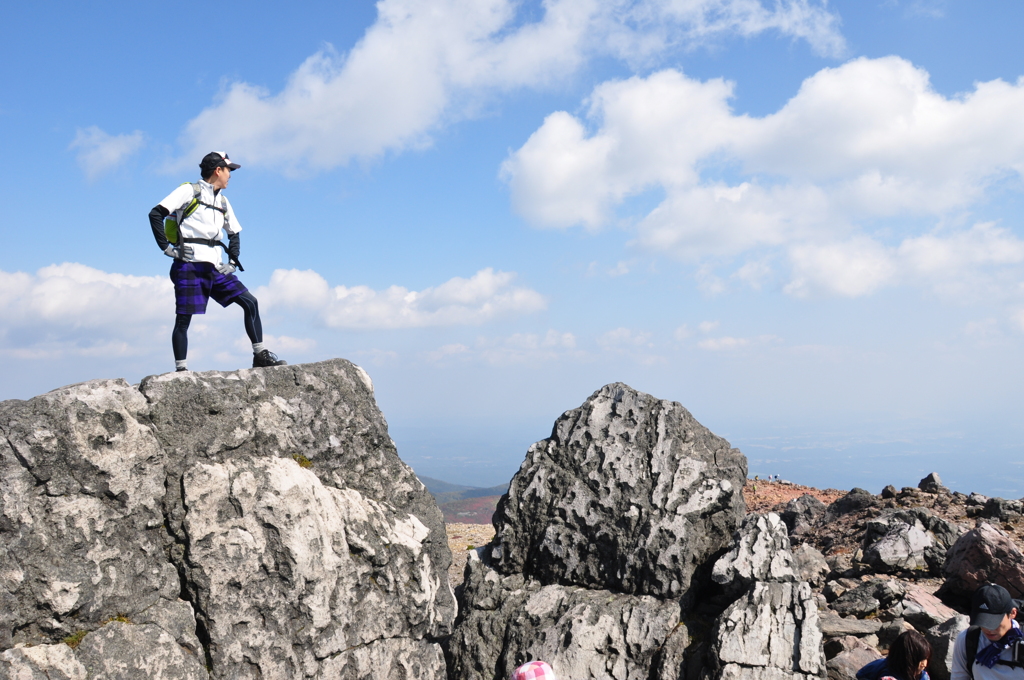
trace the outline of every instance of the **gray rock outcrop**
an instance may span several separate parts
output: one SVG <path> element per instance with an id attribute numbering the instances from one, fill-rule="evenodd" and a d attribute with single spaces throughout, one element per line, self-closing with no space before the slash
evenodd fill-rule
<path id="1" fill-rule="evenodd" d="M 863 561 L 876 573 L 893 573 L 926 571 L 936 576 L 940 574 L 948 551 L 962 532 L 959 527 L 936 516 L 924 508 L 914 508 L 906 510 L 887 510 L 867 524 L 864 541 Z"/>
<path id="2" fill-rule="evenodd" d="M 445 668 L 439 641 L 450 632 L 456 609 L 445 571 L 451 560 L 440 512 L 422 484 L 398 457 L 365 372 L 345 360 L 223 373 L 175 373 L 147 378 L 137 387 L 120 380 L 98 380 L 66 387 L 26 401 L 0 403 L 0 651 L 0 666 L 10 677 L 103 677 L 204 678 L 218 678 L 365 677 L 444 678 Z M 60 643 L 74 638 L 77 649 Z"/>
<path id="3" fill-rule="evenodd" d="M 685 608 L 710 585 L 712 558 L 731 545 L 745 510 L 741 491 L 746 475 L 745 457 L 702 426 L 678 403 L 661 401 L 616 382 L 597 391 L 580 407 L 567 412 L 556 421 L 551 437 L 532 446 L 494 515 L 496 538 L 468 563 L 456 630 L 447 646 L 450 678 L 463 679 L 506 677 L 516 665 L 537 657 L 550 663 L 560 678 L 679 678 L 685 674 L 690 636 L 682 622 Z M 785 528 L 777 517 L 752 521 L 721 578 L 744 586 L 764 573 L 786 571 L 794 582 L 790 557 L 775 554 L 779 537 L 789 553 Z M 788 607 L 815 607 L 796 583 L 786 583 L 787 592 L 757 596 L 775 603 L 776 628 L 786 628 Z"/>
<path id="4" fill-rule="evenodd" d="M 727 586 L 738 594 L 746 590 L 757 581 L 794 582 L 798 579 L 785 525 L 777 514 L 770 513 L 766 515 L 756 514 L 748 515 L 739 529 L 733 548 L 716 562 L 712 571 L 712 580 L 719 585 Z"/>
<path id="5" fill-rule="evenodd" d="M 826 511 L 826 505 L 814 496 L 809 494 L 805 494 L 790 501 L 786 506 L 785 510 L 781 513 L 781 517 L 787 526 L 791 535 L 798 535 L 803 533 L 815 523 Z"/>
<path id="6" fill-rule="evenodd" d="M 678 403 L 660 400 L 616 382 L 594 393 L 581 407 L 567 412 L 556 421 L 550 437 L 531 446 L 507 493 L 499 503 L 493 519 L 496 531 L 491 557 L 495 569 L 504 574 L 522 573 L 542 582 L 572 584 L 636 594 L 678 598 L 687 592 L 694 572 L 708 556 L 728 544 L 745 511 L 741 490 L 746 478 L 746 457 L 701 425 Z"/>
<path id="7" fill-rule="evenodd" d="M 760 582 L 754 584 L 745 596 L 729 607 L 717 621 L 713 635 L 712 659 L 722 664 L 716 676 L 720 680 L 739 678 L 763 680 L 767 678 L 807 678 L 824 676 L 826 671 L 817 607 L 809 585 L 805 582 L 795 583 Z"/>

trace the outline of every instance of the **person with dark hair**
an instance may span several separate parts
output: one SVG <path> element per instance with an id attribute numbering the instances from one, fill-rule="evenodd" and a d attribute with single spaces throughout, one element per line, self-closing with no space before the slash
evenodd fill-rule
<path id="1" fill-rule="evenodd" d="M 930 680 L 926 669 L 931 655 L 931 647 L 926 638 L 916 631 L 905 631 L 890 645 L 888 656 L 870 663 L 859 670 L 856 675 L 858 680 Z"/>
<path id="2" fill-rule="evenodd" d="M 257 300 L 233 273 L 242 269 L 239 259 L 241 227 L 223 191 L 228 185 L 232 172 L 241 168 L 223 152 L 210 152 L 200 162 L 201 182 L 182 184 L 150 211 L 149 218 L 153 234 L 159 248 L 174 260 L 169 275 L 174 284 L 176 301 L 176 318 L 171 337 L 176 371 L 187 371 L 187 332 L 193 314 L 205 314 L 208 301 L 211 297 L 223 307 L 235 303 L 243 309 L 245 330 L 253 346 L 253 368 L 283 365 L 287 364 L 263 346 L 263 335 Z M 229 242 L 227 246 L 220 240 L 221 230 L 227 233 Z M 171 229 L 166 229 L 165 220 L 173 214 Z M 228 254 L 228 262 L 223 261 L 223 254 L 219 248 Z"/>
<path id="3" fill-rule="evenodd" d="M 971 627 L 959 634 L 954 644 L 953 665 L 951 672 L 951 680 L 1024 680 L 1024 636 L 1016 619 L 1019 604 L 1003 586 L 988 582 L 977 589 L 972 598 Z"/>

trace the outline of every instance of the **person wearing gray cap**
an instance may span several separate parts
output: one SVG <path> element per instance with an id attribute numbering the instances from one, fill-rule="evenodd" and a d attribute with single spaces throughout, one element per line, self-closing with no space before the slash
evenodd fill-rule
<path id="1" fill-rule="evenodd" d="M 257 300 L 233 273 L 244 270 L 239 261 L 241 227 L 223 191 L 229 183 L 232 172 L 241 168 L 223 152 L 210 152 L 200 162 L 201 182 L 182 184 L 150 211 L 149 220 L 158 248 L 174 260 L 169 274 L 175 288 L 176 316 L 171 338 L 176 370 L 187 371 L 187 331 L 193 314 L 205 314 L 210 297 L 224 307 L 234 303 L 243 309 L 244 328 L 252 344 L 254 368 L 287 364 L 263 346 L 263 333 Z M 227 232 L 229 246 L 220 241 L 222 231 Z M 228 262 L 223 262 L 223 254 L 219 248 L 228 254 Z"/>
<path id="2" fill-rule="evenodd" d="M 951 680 L 1024 680 L 1024 636 L 1016 619 L 1019 602 L 1013 599 L 1006 589 L 996 584 L 988 583 L 978 588 L 972 598 L 971 627 L 959 634 L 955 642 Z"/>

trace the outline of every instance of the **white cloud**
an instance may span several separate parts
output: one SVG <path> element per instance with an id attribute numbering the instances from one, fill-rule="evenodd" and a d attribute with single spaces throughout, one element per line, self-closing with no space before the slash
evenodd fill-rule
<path id="1" fill-rule="evenodd" d="M 1011 319 L 1016 326 L 1019 331 L 1024 332 L 1024 309 L 1019 309 L 1014 311 L 1011 317 Z"/>
<path id="2" fill-rule="evenodd" d="M 823 245 L 806 244 L 794 246 L 790 253 L 793 265 L 793 280 L 783 288 L 788 293 L 804 298 L 816 290 L 848 297 L 855 297 L 874 292 L 894 279 L 899 271 L 889 251 L 878 243 L 865 237 L 859 237 L 846 242 Z"/>
<path id="3" fill-rule="evenodd" d="M 311 311 L 325 326 L 336 328 L 387 329 L 480 324 L 495 318 L 538 311 L 546 307 L 545 298 L 532 289 L 511 286 L 516 274 L 486 268 L 467 279 L 455 277 L 438 286 L 415 292 L 397 285 L 378 291 L 365 286 L 348 287 L 341 285 L 331 288 L 324 278 L 312 270 L 274 270 L 268 286 L 259 288 L 255 294 L 266 307 Z"/>
<path id="4" fill-rule="evenodd" d="M 441 361 L 456 357 L 463 361 L 481 360 L 492 365 L 531 364 L 560 360 L 568 357 L 580 358 L 586 355 L 576 349 L 576 337 L 571 333 L 549 329 L 545 334 L 527 333 L 517 333 L 504 337 L 478 337 L 472 347 L 459 343 L 448 344 L 425 354 L 428 359 L 435 362 Z"/>
<path id="5" fill-rule="evenodd" d="M 34 274 L 19 272 L 11 273 L 0 271 L 0 330 L 31 328 L 53 330 L 64 329 L 68 330 L 105 328 L 117 326 L 133 327 L 146 324 L 158 319 L 168 320 L 173 314 L 173 286 L 166 276 L 141 277 L 105 272 L 78 263 L 64 263 L 41 268 Z"/>
<path id="6" fill-rule="evenodd" d="M 980 223 L 967 230 L 944 233 L 932 233 L 905 239 L 897 246 L 889 247 L 862 235 L 843 242 L 795 245 L 789 250 L 794 279 L 783 288 L 788 293 L 803 297 L 816 293 L 828 293 L 851 298 L 874 292 L 884 286 L 899 283 L 927 286 L 942 294 L 959 298 L 1017 298 L 1011 281 L 1022 274 L 1019 265 L 1024 264 L 1024 242 L 1008 230 L 986 223 Z"/>
<path id="7" fill-rule="evenodd" d="M 598 338 L 597 342 L 599 346 L 606 349 L 619 348 L 642 347 L 649 347 L 653 346 L 650 341 L 652 333 L 639 331 L 634 331 L 624 327 L 620 327 L 605 333 Z"/>
<path id="8" fill-rule="evenodd" d="M 771 335 L 764 335 L 753 338 L 739 338 L 727 336 L 715 338 L 708 338 L 700 341 L 696 344 L 699 348 L 710 351 L 732 351 L 750 347 L 755 345 L 766 344 L 778 341 L 778 337 Z"/>
<path id="9" fill-rule="evenodd" d="M 145 141 L 142 131 L 135 131 L 129 134 L 111 135 L 95 126 L 90 127 L 77 130 L 75 139 L 69 144 L 69 149 L 77 149 L 77 162 L 89 180 L 94 180 L 106 172 L 115 168 L 140 149 Z"/>
<path id="10" fill-rule="evenodd" d="M 703 321 L 698 324 L 698 328 L 702 334 L 708 334 L 719 327 L 720 322 L 716 320 L 714 321 Z"/>
<path id="11" fill-rule="evenodd" d="M 1024 81 L 977 83 L 971 91 L 955 97 L 942 96 L 930 86 L 928 73 L 897 57 L 855 60 L 814 74 L 778 112 L 761 118 L 733 113 L 729 105 L 734 85 L 720 80 L 699 81 L 674 70 L 600 84 L 593 90 L 585 117 L 555 111 L 503 165 L 502 176 L 510 183 L 515 210 L 539 227 L 598 229 L 613 222 L 624 199 L 655 189 L 665 193 L 661 203 L 635 221 L 635 246 L 695 263 L 756 251 L 761 259 L 786 252 L 794 269 L 787 291 L 801 296 L 812 290 L 856 297 L 904 281 L 943 286 L 955 269 L 941 263 L 950 257 L 961 270 L 1018 265 L 1020 242 L 1011 232 L 988 225 L 951 234 L 921 232 L 981 203 L 994 183 L 1024 175 L 1024 129 L 1019 124 L 1019 112 L 1024 106 Z M 880 220 L 901 224 L 902 242 L 888 245 L 866 231 Z M 725 284 L 707 264 L 696 271 L 703 290 L 720 293 Z M 751 265 L 734 274 L 755 286 L 771 273 L 765 266 Z"/>
<path id="12" fill-rule="evenodd" d="M 339 54 L 329 47 L 306 59 L 278 94 L 244 81 L 229 85 L 216 102 L 189 123 L 182 137 L 189 159 L 213 148 L 227 148 L 244 163 L 280 166 L 288 170 L 327 169 L 351 160 L 428 144 L 430 133 L 448 120 L 471 114 L 490 93 L 522 87 L 543 87 L 568 76 L 593 57 L 610 56 L 631 62 L 647 61 L 669 50 L 692 47 L 729 35 L 750 36 L 767 31 L 808 42 L 818 53 L 836 55 L 845 49 L 836 18 L 823 2 L 807 0 L 682 0 L 546 0 L 540 19 L 524 22 L 520 3 L 512 0 L 380 0 L 377 21 L 348 53 Z"/>
<path id="13" fill-rule="evenodd" d="M 674 330 L 673 334 L 673 338 L 677 341 L 682 341 L 687 339 L 693 335 L 692 331 L 689 328 L 685 323 Z"/>

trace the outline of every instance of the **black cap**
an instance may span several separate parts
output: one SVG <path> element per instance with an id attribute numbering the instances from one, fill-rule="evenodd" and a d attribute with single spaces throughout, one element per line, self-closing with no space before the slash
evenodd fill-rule
<path id="1" fill-rule="evenodd" d="M 242 167 L 238 164 L 231 162 L 226 152 L 218 152 L 214 151 L 207 154 L 202 160 L 200 164 L 201 173 L 203 177 L 210 176 L 216 167 L 225 167 L 233 171 Z"/>
<path id="2" fill-rule="evenodd" d="M 978 588 L 973 595 L 972 604 L 971 625 L 979 626 L 991 630 L 999 628 L 1005 618 L 1017 605 L 1006 589 L 1001 586 L 992 583 L 988 583 Z"/>

